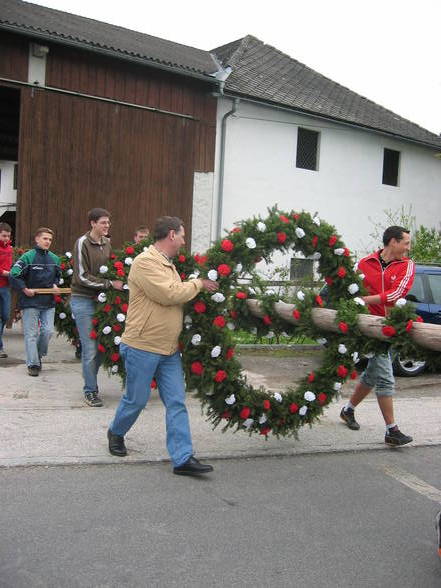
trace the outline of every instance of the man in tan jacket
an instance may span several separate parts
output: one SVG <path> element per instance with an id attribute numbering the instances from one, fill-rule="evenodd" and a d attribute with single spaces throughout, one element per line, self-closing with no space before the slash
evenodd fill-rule
<path id="1" fill-rule="evenodd" d="M 125 393 L 121 400 L 108 431 L 109 448 L 110 454 L 123 457 L 127 454 L 123 437 L 135 422 L 150 397 L 150 382 L 154 376 L 157 380 L 160 397 L 166 408 L 167 447 L 176 475 L 198 475 L 213 471 L 212 466 L 201 464 L 193 455 L 188 413 L 185 404 L 185 386 L 180 353 L 178 349 L 178 340 L 183 324 L 183 304 L 194 298 L 203 288 L 212 293 L 218 289 L 218 283 L 207 279 L 194 279 L 183 283 L 171 260 L 185 243 L 185 233 L 182 220 L 176 217 L 163 216 L 157 220 L 154 231 L 154 244 L 135 258 L 128 277 L 129 293 L 129 304 L 125 329 L 119 351 L 125 362 L 126 376 Z"/>

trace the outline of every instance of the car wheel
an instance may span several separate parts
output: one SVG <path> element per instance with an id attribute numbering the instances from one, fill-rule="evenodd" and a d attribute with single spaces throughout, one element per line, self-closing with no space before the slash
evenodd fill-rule
<path id="1" fill-rule="evenodd" d="M 408 377 L 412 377 L 416 376 L 424 371 L 426 366 L 426 361 L 417 361 L 410 358 L 402 358 L 398 355 L 393 362 L 393 370 L 395 375 L 400 376 Z"/>

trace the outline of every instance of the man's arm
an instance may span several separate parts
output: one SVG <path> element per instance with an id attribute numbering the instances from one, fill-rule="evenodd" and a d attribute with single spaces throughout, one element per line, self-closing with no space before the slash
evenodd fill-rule
<path id="1" fill-rule="evenodd" d="M 28 288 L 26 282 L 28 276 L 29 268 L 35 255 L 34 249 L 24 253 L 14 264 L 11 269 L 9 277 L 9 281 L 12 288 L 22 291 L 26 296 L 31 297 L 35 295 L 34 291 Z"/>
<path id="2" fill-rule="evenodd" d="M 404 298 L 412 286 L 415 275 L 415 265 L 413 261 L 409 260 L 405 267 L 401 269 L 400 273 L 395 282 L 393 288 L 386 290 L 380 294 L 364 296 L 361 298 L 368 304 L 383 304 L 391 306 L 400 298 Z"/>

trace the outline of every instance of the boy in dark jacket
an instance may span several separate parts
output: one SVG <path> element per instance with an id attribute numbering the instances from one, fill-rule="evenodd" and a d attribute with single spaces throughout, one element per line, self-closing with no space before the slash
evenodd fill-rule
<path id="1" fill-rule="evenodd" d="M 13 251 L 10 239 L 12 230 L 9 224 L 2 222 L 0 225 L 0 358 L 4 358 L 8 357 L 4 349 L 2 338 L 4 328 L 9 318 L 10 308 L 10 298 L 9 275 L 13 259 Z"/>
<path id="2" fill-rule="evenodd" d="M 12 287 L 20 291 L 18 307 L 23 310 L 23 324 L 28 372 L 30 376 L 38 376 L 41 369 L 41 357 L 47 355 L 49 341 L 53 332 L 55 308 L 55 302 L 53 294 L 36 294 L 35 289 L 57 287 L 61 276 L 60 261 L 56 255 L 49 251 L 53 238 L 53 230 L 41 226 L 35 233 L 35 247 L 22 255 L 11 268 L 10 279 Z"/>

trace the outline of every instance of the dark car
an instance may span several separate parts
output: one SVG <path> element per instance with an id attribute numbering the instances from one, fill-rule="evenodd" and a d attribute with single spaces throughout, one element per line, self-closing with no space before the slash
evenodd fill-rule
<path id="1" fill-rule="evenodd" d="M 415 303 L 417 313 L 428 323 L 441 324 L 441 266 L 435 265 L 421 265 L 417 264 L 414 283 L 406 298 Z M 398 356 L 394 361 L 394 374 L 402 376 L 415 376 L 422 372 L 426 367 L 424 361 L 416 361 L 409 358 L 403 358 Z"/>

